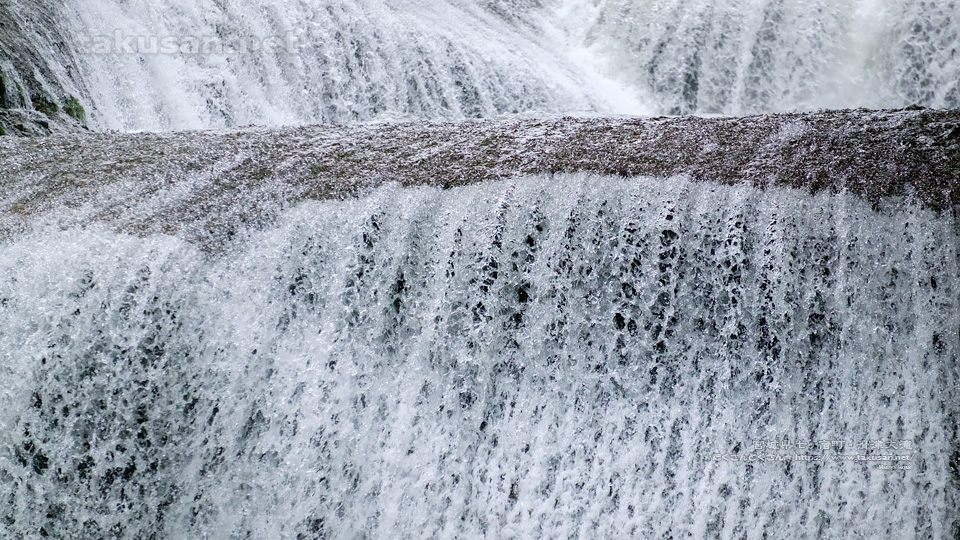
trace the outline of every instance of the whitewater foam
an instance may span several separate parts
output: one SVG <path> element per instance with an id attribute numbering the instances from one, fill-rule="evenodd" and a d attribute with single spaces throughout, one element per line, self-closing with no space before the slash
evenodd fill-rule
<path id="1" fill-rule="evenodd" d="M 852 196 L 691 183 L 681 177 L 664 180 L 561 175 L 485 183 L 449 190 L 387 186 L 363 199 L 304 203 L 221 255 L 205 254 L 182 240 L 156 235 L 140 239 L 94 228 L 34 233 L 0 246 L 0 377 L 0 491 L 2 527 L 16 535 L 72 537 L 476 537 L 783 536 L 804 537 L 948 537 L 956 526 L 955 446 L 958 412 L 958 225 L 953 217 L 890 200 L 876 208 Z M 886 444 L 863 451 L 873 456 L 911 454 L 905 470 L 872 461 L 823 457 L 823 441 L 844 441 L 850 455 L 865 441 Z"/>

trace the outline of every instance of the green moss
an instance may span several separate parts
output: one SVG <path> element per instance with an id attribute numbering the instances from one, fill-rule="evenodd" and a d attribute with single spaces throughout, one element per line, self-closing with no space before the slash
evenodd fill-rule
<path id="1" fill-rule="evenodd" d="M 44 96 L 34 96 L 32 99 L 32 104 L 34 109 L 50 117 L 54 115 L 59 111 L 59 107 L 56 103 Z"/>
<path id="2" fill-rule="evenodd" d="M 71 96 L 67 101 L 63 108 L 64 112 L 82 124 L 86 124 L 86 116 L 85 109 L 76 97 Z"/>
<path id="3" fill-rule="evenodd" d="M 1 124 L 0 127 L 0 136 L 6 136 L 7 134 L 7 133 L 3 126 Z"/>

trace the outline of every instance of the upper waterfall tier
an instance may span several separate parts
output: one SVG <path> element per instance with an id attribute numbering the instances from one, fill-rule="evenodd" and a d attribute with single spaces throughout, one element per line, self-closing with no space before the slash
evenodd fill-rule
<path id="1" fill-rule="evenodd" d="M 849 107 L 896 108 L 915 104 L 935 108 L 960 108 L 960 19 L 955 1 L 937 3 L 902 0 L 696 1 L 552 0 L 408 0 L 390 3 L 374 0 L 256 0 L 236 4 L 217 0 L 91 0 L 41 1 L 3 3 L 0 13 L 0 109 L 32 110 L 34 116 L 0 114 L 0 128 L 9 134 L 38 134 L 84 124 L 96 129 L 149 130 L 211 129 L 252 124 L 273 126 L 403 119 L 453 120 L 511 115 L 705 113 L 733 115 Z"/>
<path id="2" fill-rule="evenodd" d="M 8 74 L 8 88 L 15 93 L 14 84 L 47 88 L 56 95 L 52 83 L 76 71 L 86 85 L 84 101 L 91 105 L 91 121 L 100 127 L 133 130 L 202 129 L 249 124 L 282 125 L 380 119 L 461 119 L 511 114 L 611 110 L 591 87 L 591 82 L 527 24 L 519 20 L 524 8 L 503 2 L 478 7 L 468 2 L 407 1 L 398 4 L 364 0 L 348 2 L 277 0 L 228 4 L 213 0 L 168 0 L 163 2 L 98 0 L 66 3 L 50 17 L 63 33 L 61 45 L 73 53 L 68 58 L 45 51 L 54 45 L 48 35 L 25 22 L 19 37 L 36 45 L 36 63 L 54 75 L 36 83 L 30 69 Z M 16 20 L 33 21 L 44 5 L 0 7 Z"/>
<path id="3" fill-rule="evenodd" d="M 857 107 L 885 108 L 917 104 L 939 108 L 960 108 L 960 4 L 954 1 L 922 2 L 911 0 L 805 0 L 786 2 L 775 0 L 605 0 L 589 38 L 594 47 L 602 51 L 633 86 L 647 91 L 654 108 L 674 114 L 693 113 L 744 114 L 801 109 Z"/>

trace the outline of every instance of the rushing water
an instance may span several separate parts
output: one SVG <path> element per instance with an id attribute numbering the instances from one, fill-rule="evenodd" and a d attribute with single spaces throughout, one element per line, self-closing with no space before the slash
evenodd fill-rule
<path id="1" fill-rule="evenodd" d="M 685 178 L 614 178 L 580 175 L 530 176 L 445 190 L 384 185 L 356 200 L 302 202 L 313 180 L 337 177 L 307 146 L 281 152 L 269 138 L 295 138 L 301 129 L 258 133 L 257 152 L 234 151 L 202 133 L 190 134 L 188 151 L 163 136 L 146 138 L 169 154 L 100 136 L 2 147 L 32 149 L 33 155 L 3 156 L 0 256 L 0 538 L 881 538 L 958 538 L 960 527 L 960 225 L 956 208 L 935 212 L 892 197 L 870 204 L 855 196 L 697 183 Z M 593 114 L 750 113 L 828 107 L 960 107 L 960 5 L 956 1 L 840 0 L 249 0 L 0 0 L 0 109 L 30 109 L 38 124 L 81 116 L 69 96 L 85 106 L 91 128 L 159 131 L 232 126 Z M 453 185 L 460 157 L 518 164 L 572 158 L 565 145 L 590 146 L 591 140 L 560 137 L 540 155 L 487 155 L 491 147 L 424 138 L 408 161 L 440 159 L 435 185 Z M 313 133 L 297 144 L 329 146 L 322 154 L 347 174 L 364 146 Z M 229 232 L 202 231 L 223 244 L 212 250 L 187 232 L 220 222 Z M 56 150 L 65 141 L 109 147 L 70 156 Z M 952 153 L 956 126 L 945 125 L 935 156 Z M 248 228 L 243 217 L 268 207 L 275 213 Z M 714 155 L 693 133 L 684 143 Z M 379 186 L 385 172 L 353 182 Z M 918 137 L 902 144 L 931 146 L 931 137 Z M 842 169 L 849 156 L 826 156 Z"/>
<path id="2" fill-rule="evenodd" d="M 143 0 L 121 3 L 105 0 L 73 4 L 71 13 L 84 24 L 73 30 L 89 50 L 106 53 L 83 55 L 84 69 L 94 90 L 92 96 L 110 125 L 140 129 L 157 129 L 254 123 L 271 125 L 394 118 L 468 118 L 532 112 L 569 112 L 596 109 L 598 101 L 585 87 L 584 77 L 566 66 L 562 56 L 539 44 L 533 30 L 523 28 L 468 2 L 406 0 L 387 3 L 369 0 L 347 2 L 271 0 L 237 3 L 171 0 L 160 4 Z"/>
<path id="3" fill-rule="evenodd" d="M 957 1 L 871 0 L 602 0 L 406 0 L 388 3 L 376 0 L 256 0 L 242 3 L 219 0 L 67 0 L 62 3 L 16 0 L 0 8 L 0 23 L 9 11 L 9 24 L 0 33 L 8 44 L 0 59 L 0 106 L 30 106 L 33 91 L 57 101 L 76 94 L 86 104 L 94 127 L 134 130 L 205 128 L 250 124 L 277 125 L 398 118 L 455 119 L 519 114 L 600 113 L 608 114 L 693 113 L 736 114 L 846 107 L 960 106 L 960 5 Z"/>
<path id="4" fill-rule="evenodd" d="M 960 107 L 960 2 L 920 2 L 909 0 L 813 0 L 790 2 L 771 0 L 698 1 L 672 0 L 608 0 L 599 14 L 591 39 L 595 46 L 610 56 L 636 87 L 646 89 L 658 108 L 674 114 L 697 112 L 733 114 L 758 113 L 780 110 L 851 107 L 901 107 L 912 103 L 933 107 Z"/>
<path id="5" fill-rule="evenodd" d="M 452 190 L 387 186 L 360 200 L 305 203 L 217 257 L 170 236 L 133 237 L 101 230 L 37 231 L 0 246 L 0 528 L 15 537 L 238 538 L 686 537 L 897 538 L 948 537 L 956 521 L 960 257 L 957 219 L 893 201 L 876 208 L 853 197 L 647 179 L 560 176 L 481 184 Z M 840 454 L 908 457 L 908 461 L 883 463 Z M 757 452 L 758 442 L 774 440 L 795 447 Z M 844 441 L 824 451 L 822 441 Z"/>

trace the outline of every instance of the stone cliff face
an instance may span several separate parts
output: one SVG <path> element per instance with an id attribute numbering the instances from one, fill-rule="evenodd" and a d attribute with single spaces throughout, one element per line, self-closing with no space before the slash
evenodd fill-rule
<path id="1" fill-rule="evenodd" d="M 42 2 L 0 2 L 0 135 L 37 136 L 80 131 L 88 122 L 84 103 L 88 101 L 83 80 L 75 67 L 75 55 L 61 27 L 61 15 L 56 9 Z M 39 44 L 47 44 L 42 49 Z"/>
<path id="2" fill-rule="evenodd" d="M 367 124 L 160 134 L 126 134 L 106 133 L 38 139 L 6 139 L 0 142 L 0 229 L 5 237 L 45 214 L 61 220 L 103 221 L 123 230 L 172 233 L 215 243 L 230 236 L 238 224 L 268 220 L 279 209 L 303 200 L 355 197 L 386 183 L 451 187 L 524 175 L 585 172 L 628 177 L 690 177 L 700 181 L 853 193 L 879 205 L 889 198 L 904 197 L 942 211 L 960 205 L 960 111 L 907 110 L 893 111 L 843 111 L 730 118 L 670 117 L 635 119 L 564 119 L 446 123 Z"/>

